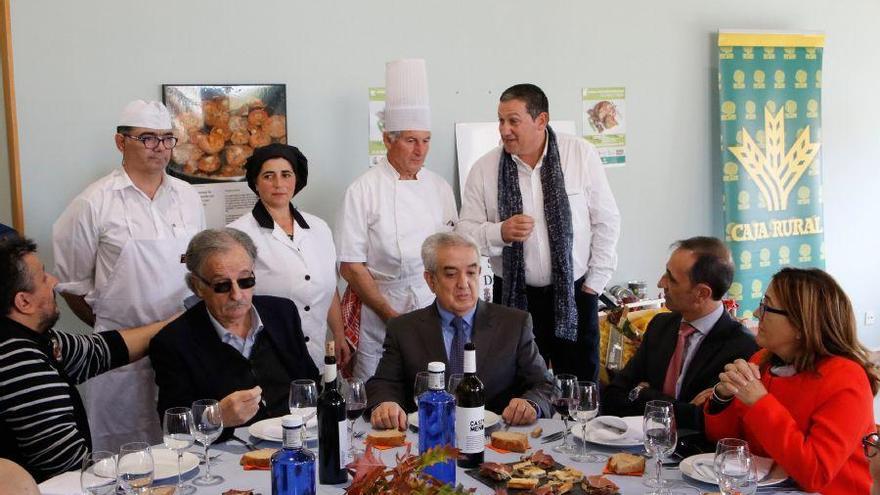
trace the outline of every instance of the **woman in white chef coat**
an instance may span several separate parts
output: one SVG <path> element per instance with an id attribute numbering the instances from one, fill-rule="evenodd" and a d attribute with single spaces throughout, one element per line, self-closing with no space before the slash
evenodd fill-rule
<path id="1" fill-rule="evenodd" d="M 305 187 L 308 173 L 307 159 L 296 147 L 276 143 L 256 149 L 245 165 L 247 185 L 260 197 L 252 211 L 228 225 L 247 233 L 259 249 L 254 270 L 257 281 L 255 293 L 288 298 L 294 301 L 298 309 L 309 353 L 318 369 L 322 369 L 325 343 L 328 327 L 334 341 L 338 365 L 344 366 L 350 358 L 350 350 L 345 340 L 336 280 L 336 253 L 331 232 L 327 224 L 318 217 L 295 209 L 291 202 L 292 197 Z"/>

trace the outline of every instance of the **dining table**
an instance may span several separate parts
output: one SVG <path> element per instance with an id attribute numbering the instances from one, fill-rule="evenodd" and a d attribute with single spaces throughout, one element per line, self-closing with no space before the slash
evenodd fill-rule
<path id="1" fill-rule="evenodd" d="M 235 438 L 210 446 L 211 473 L 222 476 L 223 481 L 213 486 L 196 486 L 195 495 L 220 495 L 229 490 L 253 490 L 254 494 L 271 495 L 271 475 L 269 470 L 245 470 L 240 463 L 242 456 L 252 448 L 280 448 L 282 443 L 251 436 L 247 427 L 239 427 L 234 432 Z M 529 453 L 542 449 L 561 464 L 573 467 L 588 475 L 602 474 L 606 463 L 589 463 L 575 462 L 567 455 L 552 452 L 552 448 L 561 443 L 561 439 L 542 445 L 542 438 L 551 434 L 562 431 L 564 424 L 560 419 L 539 419 L 537 425 L 511 426 L 509 431 L 517 431 L 529 435 L 538 425 L 542 430 L 541 438 L 529 438 L 531 448 Z M 683 475 L 675 462 L 667 462 L 663 469 L 663 478 L 669 481 L 669 495 L 700 495 L 719 492 L 717 485 L 702 482 Z M 653 476 L 650 468 L 653 461 L 647 458 L 648 468 L 643 476 L 604 475 L 619 486 L 621 495 L 636 495 L 652 493 L 656 490 L 645 484 L 646 477 Z M 610 455 L 621 451 L 646 454 L 642 446 L 610 447 L 589 442 L 585 443 L 578 438 L 569 439 L 579 447 Z M 464 468 L 456 467 L 456 483 L 474 489 L 476 494 L 495 494 L 492 488 L 466 473 Z M 778 486 L 758 487 L 757 494 L 806 494 L 789 482 Z M 522 454 L 514 453 L 501 453 L 487 447 L 484 461 L 504 463 L 519 461 Z M 394 465 L 397 456 L 405 453 L 406 446 L 374 451 L 386 465 Z M 317 485 L 317 494 L 344 494 L 348 483 L 337 485 Z M 418 453 L 418 433 L 410 429 L 407 433 L 406 441 L 413 453 Z M 183 481 L 188 484 L 205 469 L 203 460 L 199 467 L 184 474 Z M 361 418 L 354 422 L 354 431 L 361 433 L 371 431 L 371 425 Z M 154 486 L 175 484 L 177 476 L 154 481 Z M 366 435 L 360 434 L 353 442 L 355 447 L 363 448 Z M 45 490 L 53 495 L 71 495 L 79 491 Z M 313 439 L 306 442 L 306 447 L 317 455 L 317 442 Z M 202 449 L 193 448 L 192 452 L 199 453 Z"/>

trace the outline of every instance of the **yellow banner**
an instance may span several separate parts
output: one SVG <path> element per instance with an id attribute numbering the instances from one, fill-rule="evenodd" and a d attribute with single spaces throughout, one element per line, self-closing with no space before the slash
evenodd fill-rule
<path id="1" fill-rule="evenodd" d="M 774 33 L 749 33 L 719 32 L 718 46 L 740 46 L 783 47 L 808 47 L 813 48 L 824 47 L 825 34 L 796 34 Z"/>

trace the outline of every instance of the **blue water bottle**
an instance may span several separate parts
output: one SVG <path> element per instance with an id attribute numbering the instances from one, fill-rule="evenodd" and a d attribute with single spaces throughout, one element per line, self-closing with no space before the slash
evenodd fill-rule
<path id="1" fill-rule="evenodd" d="M 287 415 L 282 418 L 283 436 L 283 448 L 272 455 L 271 462 L 272 495 L 316 495 L 316 481 L 315 454 L 303 447 L 302 438 L 303 418 L 298 415 Z"/>
<path id="2" fill-rule="evenodd" d="M 430 362 L 428 366 L 429 376 L 429 389 L 418 397 L 419 437 L 419 450 L 420 454 L 433 447 L 446 445 L 455 446 L 455 411 L 456 405 L 455 398 L 445 390 L 445 364 L 441 362 Z M 426 473 L 445 483 L 455 484 L 456 476 L 456 462 L 454 458 L 445 462 L 431 466 L 425 469 Z"/>

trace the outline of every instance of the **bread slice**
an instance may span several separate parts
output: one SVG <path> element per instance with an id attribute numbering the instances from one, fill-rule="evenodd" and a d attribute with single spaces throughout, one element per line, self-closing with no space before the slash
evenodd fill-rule
<path id="1" fill-rule="evenodd" d="M 278 450 L 271 448 L 264 448 L 252 451 L 249 451 L 242 455 L 240 462 L 241 465 L 249 468 L 267 468 L 271 467 L 271 456 Z"/>
<path id="2" fill-rule="evenodd" d="M 177 486 L 156 486 L 151 488 L 150 495 L 173 495 L 175 492 Z"/>
<path id="3" fill-rule="evenodd" d="M 507 488 L 512 489 L 533 489 L 537 487 L 539 483 L 539 479 L 535 478 L 512 478 L 508 481 Z"/>
<path id="4" fill-rule="evenodd" d="M 395 429 L 390 429 L 388 430 L 371 430 L 367 436 L 366 443 L 371 445 L 385 447 L 393 447 L 404 446 L 406 438 L 406 433 Z"/>
<path id="5" fill-rule="evenodd" d="M 557 480 L 560 482 L 569 482 L 576 483 L 581 481 L 584 476 L 583 472 L 575 468 L 569 466 L 562 469 L 549 472 L 548 476 L 553 479 Z"/>
<path id="6" fill-rule="evenodd" d="M 610 471 L 616 474 L 628 474 L 644 472 L 645 468 L 645 458 L 641 456 L 627 453 L 617 453 L 610 457 L 608 466 Z"/>
<path id="7" fill-rule="evenodd" d="M 524 453 L 530 447 L 528 437 L 524 434 L 515 432 L 503 431 L 496 431 L 491 434 L 491 445 L 496 448 L 514 452 Z"/>

